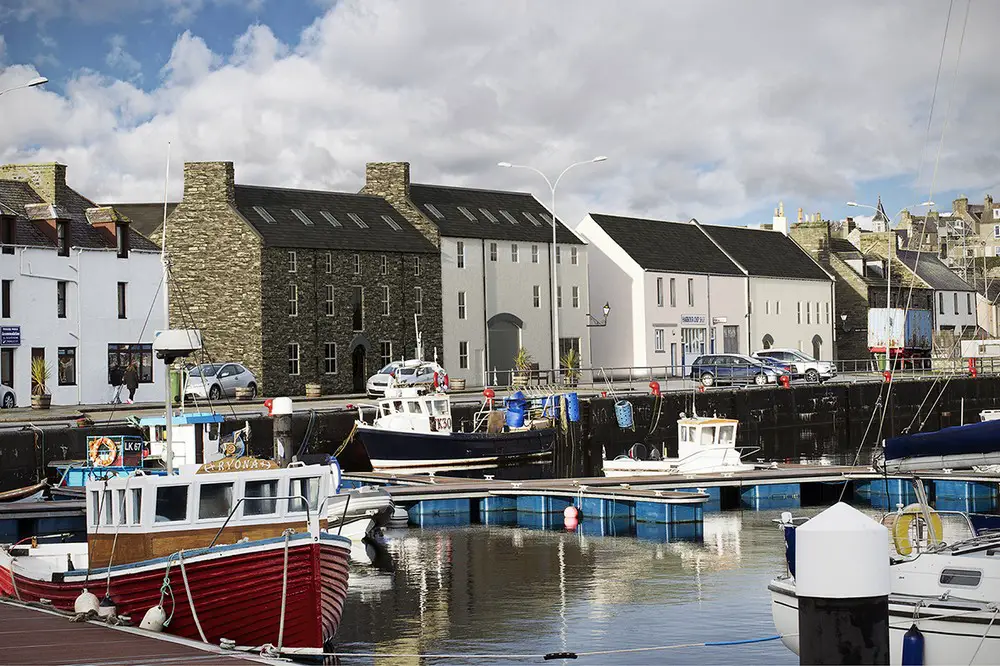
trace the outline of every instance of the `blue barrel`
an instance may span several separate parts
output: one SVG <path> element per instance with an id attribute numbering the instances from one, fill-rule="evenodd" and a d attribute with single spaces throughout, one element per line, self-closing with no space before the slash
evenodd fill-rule
<path id="1" fill-rule="evenodd" d="M 508 401 L 506 413 L 506 423 L 509 428 L 519 428 L 524 426 L 525 418 L 525 402 L 512 401 Z"/>
<path id="2" fill-rule="evenodd" d="M 623 400 L 615 402 L 615 412 L 617 421 L 620 428 L 624 429 L 633 428 L 634 426 L 633 413 L 633 406 L 629 401 Z"/>
<path id="3" fill-rule="evenodd" d="M 580 419 L 580 406 L 578 394 L 574 392 L 566 394 L 566 409 L 568 420 L 571 422 L 578 422 Z"/>
<path id="4" fill-rule="evenodd" d="M 542 414 L 544 418 L 548 418 L 559 419 L 559 394 L 555 395 L 551 395 L 543 397 L 542 408 Z"/>

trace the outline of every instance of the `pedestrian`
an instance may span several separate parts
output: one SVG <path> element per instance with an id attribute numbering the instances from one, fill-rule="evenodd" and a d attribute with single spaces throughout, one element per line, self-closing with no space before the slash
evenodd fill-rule
<path id="1" fill-rule="evenodd" d="M 123 382 L 124 374 L 119 364 L 117 362 L 109 369 L 109 383 L 112 387 L 112 396 L 111 403 L 116 404 L 120 403 L 120 396 Z"/>
<path id="2" fill-rule="evenodd" d="M 135 362 L 131 361 L 125 373 L 123 378 L 125 386 L 128 390 L 129 396 L 127 400 L 128 404 L 132 404 L 134 401 L 134 396 L 139 384 L 138 374 Z"/>

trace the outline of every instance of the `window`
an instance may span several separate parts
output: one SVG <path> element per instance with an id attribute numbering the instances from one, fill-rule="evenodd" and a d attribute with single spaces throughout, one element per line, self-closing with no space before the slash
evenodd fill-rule
<path id="1" fill-rule="evenodd" d="M 959 296 L 957 292 L 955 292 L 954 294 L 953 292 L 954 310 L 954 314 L 958 315 L 959 313 Z"/>
<path id="2" fill-rule="evenodd" d="M 329 212 L 325 210 L 320 211 L 320 215 L 333 227 L 342 227 L 341 222 L 334 216 Z"/>
<path id="3" fill-rule="evenodd" d="M 571 247 L 570 251 L 571 253 L 570 260 L 571 258 L 571 265 L 578 265 L 578 247 Z"/>
<path id="4" fill-rule="evenodd" d="M 663 277 L 657 277 L 656 280 L 656 303 L 658 307 L 663 307 L 664 303 Z"/>
<path id="5" fill-rule="evenodd" d="M 277 494 L 277 480 L 266 480 L 252 481 L 248 480 L 245 484 L 243 511 L 244 516 L 255 516 L 275 514 L 277 510 L 277 500 L 268 498 L 275 498 Z"/>
<path id="6" fill-rule="evenodd" d="M 131 523 L 137 525 L 141 523 L 142 511 L 142 489 L 132 488 L 132 510 Z"/>
<path id="7" fill-rule="evenodd" d="M 337 344 L 332 342 L 328 342 L 324 344 L 324 372 L 327 374 L 336 374 L 338 370 L 337 365 Z"/>
<path id="8" fill-rule="evenodd" d="M 325 290 L 325 316 L 335 316 L 335 289 L 334 285 L 326 285 Z"/>
<path id="9" fill-rule="evenodd" d="M 533 307 L 540 308 L 540 285 L 533 285 Z"/>
<path id="10" fill-rule="evenodd" d="M 541 219 L 551 225 L 552 225 L 554 219 L 552 215 L 548 213 L 538 213 L 538 215 Z"/>
<path id="11" fill-rule="evenodd" d="M 126 304 L 127 301 L 126 296 L 126 289 L 127 283 L 123 282 L 117 282 L 117 315 L 119 319 L 127 319 Z"/>
<path id="12" fill-rule="evenodd" d="M 325 258 L 325 266 L 327 274 L 332 274 L 333 260 L 332 252 L 327 252 Z"/>
<path id="13" fill-rule="evenodd" d="M 825 317 L 825 324 L 829 324 L 830 322 L 830 304 L 831 303 L 828 302 L 824 303 L 825 309 L 825 313 L 824 311 Z"/>
<path id="14" fill-rule="evenodd" d="M 688 305 L 693 307 L 695 305 L 694 288 L 694 279 L 689 277 L 687 281 L 688 285 Z"/>
<path id="15" fill-rule="evenodd" d="M 780 315 L 780 301 L 775 300 L 775 313 L 776 315 Z"/>
<path id="16" fill-rule="evenodd" d="M 155 509 L 155 522 L 170 522 L 185 521 L 187 517 L 187 508 L 188 486 L 184 485 L 177 486 L 160 486 L 155 489 L 156 494 Z"/>
<path id="17" fill-rule="evenodd" d="M 297 251 L 288 251 L 288 273 L 297 273 Z"/>
<path id="18" fill-rule="evenodd" d="M 456 241 L 456 266 L 461 269 L 465 268 L 465 246 L 463 241 Z"/>
<path id="19" fill-rule="evenodd" d="M 292 479 L 290 483 L 290 496 L 302 496 L 308 503 L 308 507 L 311 512 L 315 512 L 319 504 L 319 490 L 320 482 L 319 478 L 314 477 L 306 478 Z M 306 507 L 302 499 L 289 499 L 288 512 L 306 512 Z"/>
<path id="20" fill-rule="evenodd" d="M 540 222 L 529 212 L 522 212 L 523 216 L 536 226 L 541 226 L 541 222 Z"/>
<path id="21" fill-rule="evenodd" d="M 58 347 L 58 364 L 57 369 L 58 381 L 58 385 L 65 386 L 76 385 L 76 347 Z"/>
<path id="22" fill-rule="evenodd" d="M 294 284 L 289 285 L 288 302 L 288 315 L 294 317 L 298 316 L 298 287 Z"/>
<path id="23" fill-rule="evenodd" d="M 579 308 L 580 304 L 579 291 L 579 287 L 575 285 L 571 287 L 571 302 L 573 308 Z"/>
<path id="24" fill-rule="evenodd" d="M 360 275 L 362 271 L 361 266 L 361 259 L 360 254 L 356 253 L 353 255 L 354 273 L 356 275 Z"/>
<path id="25" fill-rule="evenodd" d="M 414 313 L 417 315 L 422 315 L 422 287 L 414 287 Z"/>
<path id="26" fill-rule="evenodd" d="M 67 281 L 57 281 L 56 285 L 57 289 L 57 318 L 67 318 Z"/>
<path id="27" fill-rule="evenodd" d="M 819 302 L 815 302 L 815 320 L 816 324 L 820 324 L 820 304 Z"/>
<path id="28" fill-rule="evenodd" d="M 381 312 L 382 316 L 389 316 L 390 310 L 390 293 L 389 286 L 385 285 L 381 285 Z"/>
<path id="29" fill-rule="evenodd" d="M 126 223 L 117 222 L 115 226 L 115 231 L 117 251 L 118 258 L 128 258 L 130 247 L 130 226 Z"/>
<path id="30" fill-rule="evenodd" d="M 402 229 L 400 225 L 391 217 L 387 215 L 382 215 L 381 217 L 386 224 L 394 231 L 401 231 Z"/>
<path id="31" fill-rule="evenodd" d="M 994 225 L 994 237 L 996 238 L 1000 238 L 1000 224 L 996 225 Z"/>
<path id="32" fill-rule="evenodd" d="M 557 287 L 557 307 L 562 307 L 562 286 L 560 285 L 558 286 Z"/>
<path id="33" fill-rule="evenodd" d="M 956 586 L 977 587 L 980 583 L 982 576 L 982 572 L 977 570 L 951 569 L 947 568 L 942 570 L 939 580 L 939 583 L 944 586 Z"/>
<path id="34" fill-rule="evenodd" d="M 274 224 L 276 221 L 266 209 L 261 206 L 254 206 L 253 209 L 264 221 L 270 224 Z"/>
<path id="35" fill-rule="evenodd" d="M 518 246 L 515 242 L 511 246 L 511 259 L 512 263 L 519 263 L 519 253 Z"/>
<path id="36" fill-rule="evenodd" d="M 459 341 L 459 369 L 468 369 L 469 365 L 468 348 L 468 341 Z"/>
<path id="37" fill-rule="evenodd" d="M 654 331 L 654 352 L 661 353 L 665 351 L 664 344 L 664 335 L 665 331 L 661 328 L 655 328 Z"/>
<path id="38" fill-rule="evenodd" d="M 499 221 L 491 212 L 484 208 L 480 208 L 479 210 L 483 215 L 487 219 L 491 222 L 498 223 Z"/>
<path id="39" fill-rule="evenodd" d="M 14 254 L 15 250 L 17 221 L 15 217 L 4 217 L 0 219 L 0 244 L 2 244 L 2 254 Z"/>
<path id="40" fill-rule="evenodd" d="M 364 221 L 355 213 L 347 213 L 348 217 L 361 229 L 366 229 L 370 226 Z"/>
<path id="41" fill-rule="evenodd" d="M 198 519 L 206 519 L 227 518 L 232 510 L 233 498 L 233 483 L 212 483 L 200 485 Z"/>
<path id="42" fill-rule="evenodd" d="M 352 289 L 352 306 L 353 332 L 361 332 L 364 328 L 364 289 L 360 286 L 354 286 Z"/>
<path id="43" fill-rule="evenodd" d="M 765 300 L 765 314 L 770 314 L 770 308 L 769 301 Z"/>
<path id="44" fill-rule="evenodd" d="M 802 322 L 802 313 L 801 302 L 797 302 L 797 324 L 801 324 Z"/>
<path id="45" fill-rule="evenodd" d="M 388 275 L 388 259 L 386 255 L 381 255 L 380 260 L 380 275 Z"/>
<path id="46" fill-rule="evenodd" d="M 458 209 L 468 220 L 474 222 L 478 221 L 476 217 L 465 207 L 459 205 Z"/>
<path id="47" fill-rule="evenodd" d="M 967 314 L 971 315 L 973 312 L 972 297 L 971 293 L 967 293 Z"/>
<path id="48" fill-rule="evenodd" d="M 413 258 L 413 272 L 414 276 L 421 276 L 421 259 L 418 255 Z"/>
<path id="49" fill-rule="evenodd" d="M 384 367 L 388 365 L 392 362 L 392 341 L 380 341 L 380 367 Z"/>
<path id="50" fill-rule="evenodd" d="M 555 248 L 555 260 L 557 265 L 561 264 L 561 250 L 560 246 L 556 245 Z"/>
<path id="51" fill-rule="evenodd" d="M 138 367 L 139 383 L 153 383 L 153 357 L 152 344 L 118 344 L 108 344 L 108 380 L 110 385 L 120 385 L 121 376 L 131 363 L 136 363 Z M 118 379 L 117 384 L 111 379 Z"/>
<path id="52" fill-rule="evenodd" d="M 535 264 L 539 264 L 539 252 L 538 245 L 531 245 L 531 263 Z"/>
<path id="53" fill-rule="evenodd" d="M 58 256 L 69 256 L 70 242 L 68 222 L 64 221 L 56 221 Z"/>
<path id="54" fill-rule="evenodd" d="M 944 314 L 944 297 L 943 293 L 939 292 L 939 314 Z"/>
<path id="55" fill-rule="evenodd" d="M 671 307 L 676 307 L 676 278 L 670 278 L 669 283 L 669 301 Z"/>
<path id="56" fill-rule="evenodd" d="M 294 376 L 299 375 L 299 366 L 300 362 L 299 349 L 299 345 L 296 343 L 289 343 L 287 348 L 288 354 L 288 374 Z"/>
<path id="57" fill-rule="evenodd" d="M 460 291 L 458 294 L 458 319 L 462 320 L 466 319 L 466 292 Z"/>
<path id="58" fill-rule="evenodd" d="M 301 221 L 304 225 L 309 226 L 313 226 L 314 224 L 312 220 L 302 211 L 299 209 L 290 209 L 294 216 Z"/>
<path id="59" fill-rule="evenodd" d="M 512 224 L 517 225 L 519 224 L 516 218 L 507 211 L 505 210 L 500 210 L 500 214 L 509 222 Z"/>
<path id="60" fill-rule="evenodd" d="M 496 242 L 490 242 L 490 261 L 495 263 L 498 259 L 498 247 Z"/>
<path id="61" fill-rule="evenodd" d="M 432 204 L 425 204 L 425 208 L 437 219 L 444 219 L 444 215 Z"/>
<path id="62" fill-rule="evenodd" d="M 806 323 L 809 324 L 811 323 L 811 311 L 809 302 L 806 302 L 805 305 Z"/>
<path id="63" fill-rule="evenodd" d="M 5 318 L 11 318 L 11 313 L 12 285 L 13 280 L 2 280 L 0 283 L 0 317 Z"/>

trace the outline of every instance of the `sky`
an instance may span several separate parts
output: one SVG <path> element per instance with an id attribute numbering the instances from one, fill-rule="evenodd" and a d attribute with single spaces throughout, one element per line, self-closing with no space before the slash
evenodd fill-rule
<path id="1" fill-rule="evenodd" d="M 900 0 L 811 3 L 794 0 L 628 0 L 128 0 L 3 0 L 0 4 L 0 91 L 44 74 L 50 84 L 0 95 L 0 163 L 54 161 L 67 164 L 69 184 L 97 202 L 161 201 L 170 143 L 169 199 L 182 197 L 182 161 L 232 160 L 239 183 L 352 191 L 361 189 L 366 161 L 409 161 L 413 182 L 531 191 L 548 206 L 551 194 L 542 177 L 527 170 L 497 168 L 500 160 L 536 167 L 554 179 L 566 165 L 602 154 L 607 161 L 576 167 L 559 182 L 556 213 L 571 224 L 592 212 L 718 224 L 769 223 L 779 200 L 793 221 L 798 207 L 831 220 L 871 212 L 845 206 L 848 200 L 874 204 L 880 195 L 888 213 L 930 200 L 946 211 L 958 195 L 980 204 L 986 192 L 1000 197 L 1000 140 L 994 111 L 1000 102 L 1000 3 L 989 0 Z"/>

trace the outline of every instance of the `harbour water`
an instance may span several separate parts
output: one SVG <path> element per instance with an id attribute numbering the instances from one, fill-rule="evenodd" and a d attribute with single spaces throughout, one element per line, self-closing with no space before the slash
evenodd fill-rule
<path id="1" fill-rule="evenodd" d="M 628 535 L 613 536 L 615 525 L 583 525 L 575 531 L 477 526 L 388 530 L 386 537 L 396 571 L 384 573 L 361 571 L 352 577 L 348 603 L 334 648 L 338 652 L 380 655 L 379 663 L 421 663 L 417 658 L 391 659 L 394 654 L 444 654 L 460 656 L 429 660 L 424 663 L 471 663 L 464 655 L 612 651 L 681 644 L 750 639 L 774 635 L 766 583 L 784 568 L 782 536 L 772 521 L 780 512 L 729 511 L 705 513 L 703 540 L 667 542 Z M 691 647 L 661 651 L 615 652 L 580 658 L 574 664 L 694 663 L 794 664 L 798 659 L 777 641 L 735 646 Z M 372 663 L 372 657 L 342 657 L 341 663 Z"/>

